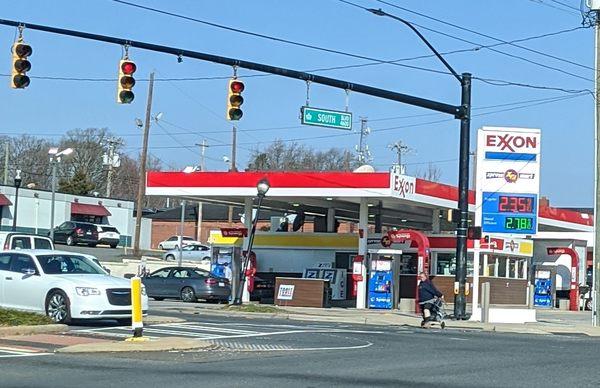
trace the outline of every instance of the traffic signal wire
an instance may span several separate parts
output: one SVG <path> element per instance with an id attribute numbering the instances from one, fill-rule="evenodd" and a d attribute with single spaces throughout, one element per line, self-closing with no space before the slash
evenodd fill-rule
<path id="1" fill-rule="evenodd" d="M 471 29 L 427 15 L 389 2 L 385 0 L 374 0 L 380 3 L 385 4 L 392 7 L 439 23 L 489 39 L 502 43 L 543 56 L 556 60 L 593 71 L 595 68 L 550 54 L 524 46 L 514 42 L 510 42 L 500 38 Z"/>
<path id="2" fill-rule="evenodd" d="M 593 79 L 581 76 L 577 74 L 555 67 L 531 60 L 522 56 L 513 54 L 493 48 L 485 47 L 489 50 L 494 52 L 511 58 L 520 60 L 540 67 L 555 71 L 580 79 L 591 82 L 593 82 Z M 424 30 L 428 31 L 459 41 L 475 45 L 480 45 L 480 44 L 454 35 L 437 30 L 412 22 L 409 23 Z M 337 0 L 343 3 L 351 5 L 360 8 L 369 12 L 373 12 L 370 9 L 346 0 Z M 380 0 L 376 0 L 397 8 L 405 10 L 406 9 Z M 407 12 L 412 12 L 420 15 L 424 15 L 424 17 L 431 18 L 437 21 L 438 19 L 433 18 L 426 15 L 407 10 Z M 457 26 L 451 23 L 440 21 L 451 26 Z M 460 27 L 462 29 L 469 31 L 471 30 Z M 493 40 L 497 38 L 489 38 Z M 522 48 L 526 46 L 518 46 Z M 544 55 L 548 54 L 542 53 Z M 577 64 L 583 66 L 585 65 Z"/>
<path id="3" fill-rule="evenodd" d="M 253 32 L 231 27 L 175 13 L 122 0 L 111 0 L 114 2 L 161 14 L 206 25 L 230 31 L 252 36 L 307 48 L 376 62 L 382 64 L 388 64 L 411 68 L 412 69 L 448 75 L 453 75 L 449 72 L 428 68 L 408 65 L 393 61 L 388 61 L 321 47 L 263 34 Z M 516 55 L 512 54 L 489 47 L 436 30 L 411 22 L 414 26 L 457 40 L 474 45 L 477 47 L 486 48 L 497 53 L 517 59 L 551 70 L 557 71 L 570 76 L 593 82 L 592 78 L 587 78 L 567 71 L 562 69 L 547 65 Z M 386 2 L 382 2 L 396 8 L 397 8 L 458 28 L 501 42 L 503 44 L 510 44 L 514 46 L 575 65 L 594 70 L 593 68 L 571 61 L 548 54 L 481 33 L 413 11 Z M 339 1 L 368 11 L 370 9 L 346 0 L 337 0 Z"/>

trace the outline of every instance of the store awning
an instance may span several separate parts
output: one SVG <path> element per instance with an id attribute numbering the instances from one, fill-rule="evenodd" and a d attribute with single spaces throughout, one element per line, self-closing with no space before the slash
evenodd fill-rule
<path id="1" fill-rule="evenodd" d="M 111 214 L 104 206 L 100 205 L 88 204 L 84 204 L 76 202 L 71 202 L 71 214 L 87 215 L 98 216 L 110 216 Z"/>
<path id="2" fill-rule="evenodd" d="M 0 194 L 0 206 L 8 206 L 12 205 L 12 203 L 4 194 Z"/>

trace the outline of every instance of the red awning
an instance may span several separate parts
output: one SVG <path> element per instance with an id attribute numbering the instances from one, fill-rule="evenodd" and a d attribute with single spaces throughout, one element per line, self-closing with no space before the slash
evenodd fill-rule
<path id="1" fill-rule="evenodd" d="M 0 206 L 8 206 L 12 205 L 12 203 L 4 194 L 0 194 Z"/>
<path id="2" fill-rule="evenodd" d="M 71 202 L 71 214 L 87 215 L 98 216 L 110 216 L 111 214 L 104 206 L 100 205 L 88 204 L 84 204 L 76 202 Z"/>

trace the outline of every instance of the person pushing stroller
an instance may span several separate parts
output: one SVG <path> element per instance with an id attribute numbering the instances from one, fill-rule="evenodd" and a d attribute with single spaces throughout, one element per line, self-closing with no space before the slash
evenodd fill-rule
<path id="1" fill-rule="evenodd" d="M 419 277 L 420 281 L 418 286 L 418 290 L 419 304 L 420 305 L 423 318 L 421 325 L 423 327 L 430 327 L 433 319 L 432 311 L 434 304 L 438 298 L 443 299 L 443 295 L 433 284 L 425 272 L 420 272 Z"/>

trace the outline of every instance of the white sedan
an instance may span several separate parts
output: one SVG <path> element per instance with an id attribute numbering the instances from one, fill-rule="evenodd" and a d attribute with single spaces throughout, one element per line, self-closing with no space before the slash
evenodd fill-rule
<path id="1" fill-rule="evenodd" d="M 194 244 L 202 244 L 194 239 L 194 238 L 186 236 L 172 236 L 165 240 L 161 241 L 158 245 L 158 249 L 163 250 L 174 250 L 172 249 L 179 250 L 179 241 L 181 240 L 182 247 L 187 245 Z"/>
<path id="2" fill-rule="evenodd" d="M 101 267 L 88 257 L 69 252 L 50 250 L 14 250 L 0 252 L 0 307 L 44 313 L 57 323 L 68 323 L 73 319 L 115 319 L 125 325 L 131 322 L 131 293 L 130 280 L 111 276 Z M 148 299 L 145 293 L 145 288 L 142 288 L 142 309 L 145 315 L 148 307 Z"/>

